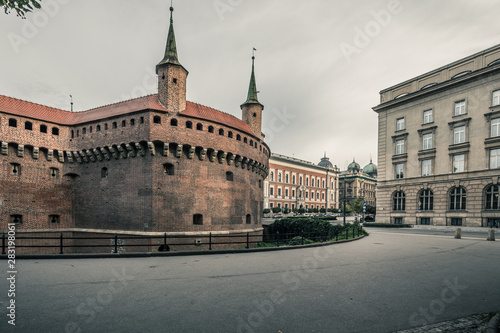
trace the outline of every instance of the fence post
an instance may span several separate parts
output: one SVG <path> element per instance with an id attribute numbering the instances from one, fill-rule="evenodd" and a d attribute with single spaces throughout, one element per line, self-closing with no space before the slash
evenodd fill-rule
<path id="1" fill-rule="evenodd" d="M 349 232 L 348 227 L 345 232 L 346 234 L 346 240 L 350 239 L 349 238 Z"/>
<path id="2" fill-rule="evenodd" d="M 63 233 L 61 233 L 60 236 L 60 254 L 63 254 Z"/>
<path id="3" fill-rule="evenodd" d="M 2 236 L 2 254 L 6 254 L 5 247 L 5 234 L 3 231 Z"/>
<path id="4" fill-rule="evenodd" d="M 352 230 L 353 232 L 353 240 L 355 237 L 355 228 L 354 225 Z"/>
<path id="5" fill-rule="evenodd" d="M 118 244 L 118 236 L 119 235 L 115 234 L 114 239 L 114 253 L 118 253 L 117 244 L 118 246 L 117 242 Z"/>
<path id="6" fill-rule="evenodd" d="M 249 233 L 247 232 L 246 247 L 246 249 L 249 249 Z"/>
<path id="7" fill-rule="evenodd" d="M 212 250 L 212 234 L 210 231 L 209 236 L 209 250 Z"/>
<path id="8" fill-rule="evenodd" d="M 167 236 L 165 232 L 164 234 L 164 243 L 163 243 L 165 251 L 166 251 L 167 247 L 167 240 L 166 242 Z"/>
<path id="9" fill-rule="evenodd" d="M 277 231 L 276 234 L 276 246 L 279 247 L 279 231 Z"/>
<path id="10" fill-rule="evenodd" d="M 302 231 L 301 236 L 301 245 L 304 245 L 304 234 Z"/>
<path id="11" fill-rule="evenodd" d="M 340 231 L 336 230 L 336 241 L 338 241 L 338 238 L 339 232 Z"/>

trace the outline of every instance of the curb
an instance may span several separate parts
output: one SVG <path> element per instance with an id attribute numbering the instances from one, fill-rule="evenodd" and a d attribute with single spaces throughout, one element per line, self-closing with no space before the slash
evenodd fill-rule
<path id="1" fill-rule="evenodd" d="M 499 312 L 489 321 L 487 329 L 483 332 L 486 333 L 499 333 L 500 317 L 500 312 Z"/>
<path id="2" fill-rule="evenodd" d="M 155 257 L 191 256 L 200 255 L 231 254 L 235 254 L 261 252 L 288 250 L 300 249 L 318 247 L 346 243 L 362 239 L 362 238 L 367 237 L 363 235 L 356 238 L 345 240 L 304 245 L 263 248 L 244 249 L 222 250 L 185 251 L 171 252 L 162 252 L 126 253 L 76 254 L 43 254 L 39 255 L 33 254 L 22 254 L 16 255 L 16 259 L 93 259 L 116 258 L 132 258 Z M 8 259 L 8 255 L 0 255 L 0 259 Z"/>

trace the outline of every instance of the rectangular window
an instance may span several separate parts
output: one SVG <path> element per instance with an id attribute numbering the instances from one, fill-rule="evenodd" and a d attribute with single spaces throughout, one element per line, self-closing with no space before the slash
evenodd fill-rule
<path id="1" fill-rule="evenodd" d="M 295 190 L 292 190 L 292 196 L 294 199 L 295 195 Z"/>
<path id="2" fill-rule="evenodd" d="M 432 174 L 432 160 L 423 160 L 422 163 L 422 176 L 431 176 Z"/>
<path id="3" fill-rule="evenodd" d="M 454 127 L 454 144 L 458 144 L 466 142 L 465 141 L 465 126 Z"/>
<path id="4" fill-rule="evenodd" d="M 495 90 L 497 91 L 493 91 L 492 98 L 492 106 L 496 106 L 500 105 L 500 90 Z"/>
<path id="5" fill-rule="evenodd" d="M 453 173 L 464 172 L 465 168 L 465 156 L 462 154 L 458 155 L 454 155 L 453 158 Z"/>
<path id="6" fill-rule="evenodd" d="M 399 217 L 395 218 L 394 219 L 394 224 L 403 224 L 403 218 Z"/>
<path id="7" fill-rule="evenodd" d="M 462 226 L 462 218 L 451 218 L 451 225 L 454 226 Z"/>
<path id="8" fill-rule="evenodd" d="M 281 195 L 281 188 L 278 188 L 278 197 L 282 196 Z"/>
<path id="9" fill-rule="evenodd" d="M 287 189 L 285 189 L 285 197 L 288 197 L 289 195 L 289 190 Z"/>
<path id="10" fill-rule="evenodd" d="M 455 102 L 455 116 L 456 116 L 460 115 L 465 114 L 465 100 L 463 100 L 461 101 Z"/>
<path id="11" fill-rule="evenodd" d="M 433 121 L 433 117 L 432 110 L 427 110 L 423 112 L 424 121 L 422 122 L 425 124 L 434 122 Z"/>
<path id="12" fill-rule="evenodd" d="M 403 170 L 404 164 L 396 164 L 395 167 L 395 178 L 398 179 L 402 179 L 404 175 L 403 172 Z"/>
<path id="13" fill-rule="evenodd" d="M 399 118 L 398 120 L 397 118 L 396 125 L 396 131 L 404 130 L 405 128 L 405 119 L 403 118 Z"/>
<path id="14" fill-rule="evenodd" d="M 491 137 L 496 137 L 500 136 L 500 118 L 496 118 L 491 120 Z"/>
<path id="15" fill-rule="evenodd" d="M 500 168 L 500 149 L 494 149 L 490 150 L 490 169 L 493 169 Z"/>
<path id="16" fill-rule="evenodd" d="M 420 224 L 423 225 L 430 225 L 430 218 L 421 218 L 420 220 Z"/>
<path id="17" fill-rule="evenodd" d="M 274 194 L 274 189 L 272 186 L 270 189 L 270 195 L 273 196 Z"/>
<path id="18" fill-rule="evenodd" d="M 423 135 L 423 148 L 424 150 L 433 148 L 432 147 L 432 143 L 433 135 L 432 133 L 428 133 Z"/>
<path id="19" fill-rule="evenodd" d="M 404 154 L 404 140 L 397 140 L 396 143 L 396 154 Z"/>

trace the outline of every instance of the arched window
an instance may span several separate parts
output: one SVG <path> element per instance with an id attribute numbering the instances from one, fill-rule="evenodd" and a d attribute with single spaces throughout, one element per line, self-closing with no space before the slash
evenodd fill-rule
<path id="1" fill-rule="evenodd" d="M 203 215 L 201 214 L 194 214 L 193 217 L 193 225 L 203 225 Z"/>
<path id="2" fill-rule="evenodd" d="M 124 119 L 121 123 L 121 127 L 126 127 L 126 122 Z"/>
<path id="3" fill-rule="evenodd" d="M 253 146 L 253 140 L 250 140 L 250 145 Z"/>
<path id="4" fill-rule="evenodd" d="M 32 130 L 32 123 L 28 121 L 26 122 L 25 123 L 25 129 L 28 130 Z"/>
<path id="5" fill-rule="evenodd" d="M 93 132 L 93 128 L 91 125 L 89 128 L 89 132 L 92 133 Z"/>
<path id="6" fill-rule="evenodd" d="M 465 188 L 461 187 L 455 187 L 451 189 L 450 194 L 450 210 L 465 210 L 466 208 L 466 192 Z"/>
<path id="7" fill-rule="evenodd" d="M 104 125 L 104 130 L 108 130 L 108 125 L 106 122 Z"/>
<path id="8" fill-rule="evenodd" d="M 403 191 L 398 191 L 393 194 L 393 210 L 396 211 L 404 211 L 405 209 L 405 195 Z"/>
<path id="9" fill-rule="evenodd" d="M 220 128 L 222 129 L 219 129 L 219 135 L 224 135 L 224 129 Z"/>
<path id="10" fill-rule="evenodd" d="M 187 121 L 186 124 L 186 128 L 191 129 L 192 129 L 193 126 L 191 121 Z"/>
<path id="11" fill-rule="evenodd" d="M 486 188 L 485 195 L 485 209 L 488 210 L 499 210 L 500 208 L 500 186 L 496 185 L 491 185 Z"/>
<path id="12" fill-rule="evenodd" d="M 246 216 L 246 224 L 251 224 L 251 216 L 252 215 L 248 214 Z"/>
<path id="13" fill-rule="evenodd" d="M 214 127 L 213 126 L 209 126 L 208 128 L 208 132 L 210 133 L 214 133 Z"/>
<path id="14" fill-rule="evenodd" d="M 177 119 L 171 119 L 170 124 L 172 126 L 178 126 L 178 122 Z"/>
<path id="15" fill-rule="evenodd" d="M 233 172 L 228 171 L 227 173 L 226 171 L 226 180 L 228 181 L 232 181 L 234 180 L 234 176 Z"/>
<path id="16" fill-rule="evenodd" d="M 74 130 L 72 130 L 71 133 L 71 138 L 74 138 Z"/>
<path id="17" fill-rule="evenodd" d="M 84 127 L 82 130 L 82 135 L 85 135 L 87 131 L 88 130 Z"/>
<path id="18" fill-rule="evenodd" d="M 169 163 L 165 164 L 164 165 L 164 173 L 167 175 L 174 175 L 174 165 Z"/>
<path id="19" fill-rule="evenodd" d="M 104 167 L 101 170 L 101 178 L 107 178 L 108 176 L 108 168 Z"/>
<path id="20" fill-rule="evenodd" d="M 428 189 L 427 190 L 422 190 L 421 192 L 420 190 L 418 206 L 419 205 L 418 209 L 424 211 L 432 211 L 433 209 L 433 191 Z"/>
<path id="21" fill-rule="evenodd" d="M 196 129 L 200 131 L 204 130 L 203 129 L 203 126 L 200 122 L 199 124 L 198 122 L 197 127 Z"/>
<path id="22" fill-rule="evenodd" d="M 101 127 L 102 126 L 98 125 L 96 127 L 96 132 L 100 132 L 101 131 Z"/>
<path id="23" fill-rule="evenodd" d="M 135 126 L 135 119 L 130 119 L 130 126 Z"/>
<path id="24" fill-rule="evenodd" d="M 60 223 L 60 216 L 58 215 L 49 215 L 49 223 L 56 224 Z"/>
<path id="25" fill-rule="evenodd" d="M 59 129 L 57 127 L 53 127 L 52 130 L 52 134 L 55 135 L 59 135 Z"/>
<path id="26" fill-rule="evenodd" d="M 115 129 L 117 128 L 117 122 L 113 122 L 112 124 L 112 128 Z"/>
<path id="27" fill-rule="evenodd" d="M 9 121 L 9 126 L 12 127 L 17 127 L 17 120 L 12 118 L 10 118 Z"/>
<path id="28" fill-rule="evenodd" d="M 161 124 L 161 117 L 159 116 L 154 116 L 153 119 L 153 123 L 156 124 Z"/>
<path id="29" fill-rule="evenodd" d="M 246 137 L 245 137 L 243 142 L 246 144 L 248 141 Z"/>
<path id="30" fill-rule="evenodd" d="M 40 132 L 43 133 L 47 133 L 47 126 L 42 124 L 41 126 L 40 124 Z"/>
<path id="31" fill-rule="evenodd" d="M 241 135 L 239 134 L 237 134 L 236 139 L 237 141 L 241 141 Z"/>
<path id="32" fill-rule="evenodd" d="M 233 138 L 233 134 L 230 130 L 228 133 L 228 137 L 231 138 Z"/>

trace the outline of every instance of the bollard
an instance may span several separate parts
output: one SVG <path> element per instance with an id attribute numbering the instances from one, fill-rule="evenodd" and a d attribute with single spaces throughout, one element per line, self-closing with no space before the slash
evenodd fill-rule
<path id="1" fill-rule="evenodd" d="M 60 254 L 63 254 L 63 235 L 61 232 L 60 237 Z"/>
<path id="2" fill-rule="evenodd" d="M 246 240 L 246 247 L 244 248 L 249 249 L 249 234 L 247 231 Z"/>
<path id="3" fill-rule="evenodd" d="M 487 240 L 490 241 L 495 241 L 495 230 L 493 229 L 489 229 L 488 232 L 488 236 Z"/>
<path id="4" fill-rule="evenodd" d="M 209 250 L 212 250 L 212 234 L 210 231 L 209 236 Z"/>
<path id="5" fill-rule="evenodd" d="M 6 238 L 5 237 L 5 233 L 2 233 L 2 254 L 6 254 L 5 247 L 6 249 L 5 242 Z"/>
<path id="6" fill-rule="evenodd" d="M 455 235 L 455 239 L 461 239 L 461 228 L 457 228 L 456 231 Z"/>

